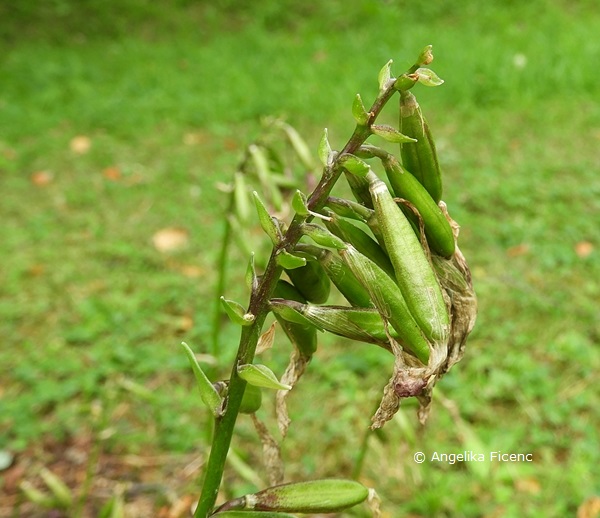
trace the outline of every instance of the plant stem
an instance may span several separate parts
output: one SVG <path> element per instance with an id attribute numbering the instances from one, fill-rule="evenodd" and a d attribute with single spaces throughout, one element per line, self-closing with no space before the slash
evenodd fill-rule
<path id="1" fill-rule="evenodd" d="M 226 459 L 246 384 L 237 374 L 237 365 L 252 363 L 260 334 L 269 309 L 269 302 L 276 283 L 283 270 L 277 263 L 277 255 L 284 249 L 292 249 L 301 237 L 301 225 L 312 217 L 305 218 L 296 214 L 281 242 L 273 250 L 265 271 L 256 290 L 252 293 L 248 312 L 256 316 L 251 326 L 242 327 L 238 352 L 231 373 L 226 409 L 224 415 L 216 420 L 213 442 L 206 470 L 202 493 L 194 517 L 199 518 L 207 518 L 213 510 L 217 497 Z M 379 94 L 370 110 L 370 115 L 366 125 L 357 125 L 352 135 L 342 150 L 328 167 L 324 168 L 322 178 L 308 200 L 308 208 L 312 211 L 317 211 L 323 207 L 333 187 L 343 171 L 339 164 L 339 159 L 342 155 L 354 153 L 371 134 L 370 128 L 385 105 L 395 92 L 394 84 L 395 80 L 390 80 L 386 86 Z"/>

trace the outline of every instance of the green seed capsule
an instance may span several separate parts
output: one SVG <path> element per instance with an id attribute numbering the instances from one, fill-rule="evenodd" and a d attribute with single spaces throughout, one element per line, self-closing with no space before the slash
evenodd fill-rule
<path id="1" fill-rule="evenodd" d="M 306 300 L 318 304 L 326 302 L 330 293 L 330 281 L 328 277 L 320 264 L 316 261 L 309 260 L 305 266 L 285 271 L 294 285 Z"/>
<path id="2" fill-rule="evenodd" d="M 354 220 L 366 222 L 373 213 L 372 209 L 368 208 L 361 204 L 351 200 L 329 196 L 326 202 L 326 206 L 339 216 Z"/>
<path id="3" fill-rule="evenodd" d="M 428 339 L 436 341 L 443 341 L 447 338 L 449 330 L 449 317 L 441 289 L 431 266 L 409 222 L 393 199 L 386 184 L 373 173 L 369 173 L 368 177 L 374 206 L 390 258 L 394 268 L 398 284 L 410 311 Z"/>
<path id="4" fill-rule="evenodd" d="M 376 216 L 373 209 L 368 208 L 361 204 L 353 201 L 335 197 L 329 197 L 325 205 L 337 215 L 341 217 L 366 223 L 379 244 L 385 251 L 385 248 Z"/>
<path id="5" fill-rule="evenodd" d="M 262 392 L 260 387 L 251 384 L 247 384 L 243 395 L 239 410 L 242 413 L 247 414 L 251 414 L 257 412 L 261 406 L 262 402 Z"/>
<path id="6" fill-rule="evenodd" d="M 392 277 L 394 277 L 394 268 L 388 256 L 379 244 L 364 231 L 348 221 L 333 215 L 330 221 L 325 222 L 326 227 L 332 232 L 348 243 L 352 244 L 356 249 L 375 263 Z"/>
<path id="7" fill-rule="evenodd" d="M 380 314 L 375 308 L 361 308 L 342 306 L 321 306 L 309 304 L 304 304 L 288 300 L 278 300 L 277 304 L 284 305 L 303 316 L 317 327 L 333 334 L 361 342 L 377 344 L 389 350 L 389 340 L 384 323 Z M 400 338 L 394 330 L 390 329 L 391 336 L 397 340 Z"/>
<path id="8" fill-rule="evenodd" d="M 420 328 L 410 311 L 399 287 L 385 272 L 372 261 L 359 252 L 354 247 L 350 246 L 346 249 L 339 252 L 342 258 L 357 278 L 369 292 L 372 300 L 382 317 L 388 321 L 398 334 L 401 343 L 426 365 L 429 359 L 429 345 Z"/>
<path id="9" fill-rule="evenodd" d="M 292 515 L 287 513 L 273 512 L 249 511 L 224 511 L 214 515 L 219 518 L 296 518 Z"/>
<path id="10" fill-rule="evenodd" d="M 400 143 L 400 151 L 404 167 L 410 171 L 421 183 L 437 204 L 442 198 L 442 179 L 435 144 L 426 121 L 422 114 L 420 107 L 414 95 L 408 91 L 401 91 L 400 96 L 400 132 L 417 140 L 413 143 Z"/>
<path id="11" fill-rule="evenodd" d="M 245 174 L 241 172 L 236 172 L 234 176 L 234 189 L 233 193 L 235 206 L 237 215 L 240 221 L 245 224 L 249 222 L 251 215 L 249 196 L 245 182 Z"/>
<path id="12" fill-rule="evenodd" d="M 407 200 L 413 204 L 419 212 L 423 221 L 426 238 L 429 245 L 434 252 L 444 257 L 450 257 L 455 252 L 455 243 L 453 233 L 449 223 L 439 207 L 434 201 L 423 185 L 390 154 L 387 159 L 382 160 L 388 178 L 393 191 L 396 196 Z"/>
<path id="13" fill-rule="evenodd" d="M 326 513 L 344 510 L 363 502 L 368 498 L 369 492 L 367 488 L 358 482 L 349 480 L 330 479 L 303 482 L 286 484 L 270 487 L 257 493 L 245 496 L 245 509 L 268 511 L 278 511 L 302 513 Z"/>
<path id="14" fill-rule="evenodd" d="M 363 307 L 374 307 L 368 291 L 363 287 L 343 261 L 338 256 L 331 252 L 324 250 L 318 258 L 320 263 L 333 283 L 352 306 Z"/>
<path id="15" fill-rule="evenodd" d="M 372 208 L 372 203 L 370 198 L 368 181 L 363 177 L 357 176 L 346 170 L 344 170 L 345 175 L 348 183 L 353 194 L 357 201 L 362 204 L 369 208 Z"/>
<path id="16" fill-rule="evenodd" d="M 292 343 L 304 357 L 311 357 L 317 349 L 317 329 L 312 325 L 304 323 L 294 323 L 283 318 L 275 312 L 275 316 L 288 338 Z M 274 297 L 305 303 L 307 301 L 293 285 L 284 280 L 279 279 L 274 290 Z"/>

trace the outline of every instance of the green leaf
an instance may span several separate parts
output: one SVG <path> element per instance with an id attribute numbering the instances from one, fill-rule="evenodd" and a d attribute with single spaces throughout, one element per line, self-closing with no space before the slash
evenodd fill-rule
<path id="1" fill-rule="evenodd" d="M 255 267 L 254 256 L 253 251 L 250 255 L 249 262 L 246 271 L 245 280 L 247 285 L 250 290 L 254 290 L 257 286 L 257 281 L 258 283 L 257 276 Z"/>
<path id="2" fill-rule="evenodd" d="M 339 160 L 341 166 L 351 173 L 357 176 L 361 177 L 365 177 L 370 170 L 371 169 L 368 163 L 356 156 L 351 154 L 344 154 Z"/>
<path id="3" fill-rule="evenodd" d="M 319 225 L 311 224 L 302 224 L 302 233 L 306 235 L 316 243 L 322 246 L 338 250 L 342 250 L 346 249 L 348 245 L 341 239 Z"/>
<path id="4" fill-rule="evenodd" d="M 256 207 L 261 227 L 271 240 L 274 245 L 278 245 L 280 236 L 278 227 L 273 220 L 266 207 L 261 200 L 257 192 L 255 190 L 253 194 Z"/>
<path id="5" fill-rule="evenodd" d="M 411 138 L 401 133 L 397 130 L 391 126 L 387 125 L 372 125 L 371 128 L 372 133 L 376 135 L 381 137 L 387 141 L 393 143 L 399 143 L 416 142 L 416 139 Z"/>
<path id="6" fill-rule="evenodd" d="M 425 86 L 429 86 L 433 87 L 442 85 L 444 82 L 437 74 L 430 69 L 426 68 L 420 68 L 415 72 L 418 76 L 418 81 Z"/>
<path id="7" fill-rule="evenodd" d="M 366 110 L 361 97 L 360 94 L 356 94 L 352 107 L 352 112 L 353 116 L 358 124 L 363 126 L 367 124 L 370 115 Z"/>
<path id="8" fill-rule="evenodd" d="M 215 388 L 201 368 L 191 348 L 184 342 L 180 343 L 183 346 L 195 376 L 198 388 L 203 402 L 215 417 L 222 415 L 223 398 L 219 394 Z"/>
<path id="9" fill-rule="evenodd" d="M 318 155 L 320 160 L 325 167 L 329 166 L 332 150 L 328 140 L 328 132 L 327 128 L 325 128 L 321 139 L 318 148 Z"/>
<path id="10" fill-rule="evenodd" d="M 388 82 L 391 78 L 391 66 L 394 61 L 390 59 L 379 72 L 378 77 L 379 86 L 380 90 L 384 90 Z"/>
<path id="11" fill-rule="evenodd" d="M 225 299 L 226 298 L 222 297 L 220 299 L 225 311 L 233 323 L 242 326 L 247 326 L 251 325 L 256 316 L 250 313 L 246 313 L 243 307 L 238 303 L 234 301 Z"/>
<path id="12" fill-rule="evenodd" d="M 246 364 L 237 366 L 237 371 L 239 376 L 248 383 L 254 386 L 279 390 L 291 390 L 291 386 L 280 383 L 276 376 L 267 366 L 259 364 Z"/>
<path id="13" fill-rule="evenodd" d="M 304 217 L 309 216 L 310 212 L 308 208 L 306 195 L 299 190 L 297 190 L 294 195 L 292 199 L 292 207 L 297 214 Z"/>
<path id="14" fill-rule="evenodd" d="M 277 263 L 286 270 L 295 269 L 306 265 L 306 259 L 290 253 L 285 250 L 281 250 L 277 256 Z"/>

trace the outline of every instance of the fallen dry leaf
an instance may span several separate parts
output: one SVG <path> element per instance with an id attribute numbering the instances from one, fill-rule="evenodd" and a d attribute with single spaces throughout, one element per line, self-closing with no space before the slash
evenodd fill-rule
<path id="1" fill-rule="evenodd" d="M 580 241 L 582 242 L 578 242 L 575 246 L 575 251 L 577 255 L 581 258 L 585 258 L 589 256 L 593 251 L 594 247 L 592 243 L 587 241 Z"/>
<path id="2" fill-rule="evenodd" d="M 105 178 L 112 181 L 117 181 L 121 179 L 121 173 L 119 168 L 112 166 L 114 167 L 108 167 L 103 170 L 102 173 Z"/>
<path id="3" fill-rule="evenodd" d="M 33 277 L 38 277 L 44 275 L 46 271 L 46 268 L 44 264 L 40 263 L 36 263 L 31 265 L 30 265 L 27 271 L 28 274 Z"/>
<path id="4" fill-rule="evenodd" d="M 79 135 L 70 140 L 70 149 L 75 153 L 80 154 L 84 154 L 88 152 L 91 147 L 91 140 L 88 136 Z"/>
<path id="5" fill-rule="evenodd" d="M 542 488 L 540 482 L 536 479 L 532 477 L 528 478 L 516 479 L 515 484 L 516 489 L 520 492 L 532 494 L 539 494 Z"/>
<path id="6" fill-rule="evenodd" d="M 202 144 L 209 140 L 209 135 L 206 133 L 198 131 L 199 132 L 190 132 L 186 133 L 183 137 L 183 143 L 186 145 L 191 146 L 195 145 Z"/>
<path id="7" fill-rule="evenodd" d="M 192 507 L 195 501 L 194 497 L 191 495 L 185 495 L 176 502 L 173 505 L 169 511 L 168 518 L 182 518 L 189 515 Z"/>
<path id="8" fill-rule="evenodd" d="M 596 496 L 592 496 L 587 500 L 582 503 L 578 509 L 577 514 L 577 518 L 600 518 L 600 497 Z"/>
<path id="9" fill-rule="evenodd" d="M 193 328 L 194 324 L 193 318 L 188 315 L 182 315 L 177 317 L 174 321 L 175 326 L 177 331 L 188 331 Z"/>
<path id="10" fill-rule="evenodd" d="M 184 276 L 195 279 L 201 277 L 205 274 L 205 270 L 201 267 L 196 265 L 191 265 L 185 264 L 180 266 L 179 270 Z"/>
<path id="11" fill-rule="evenodd" d="M 154 247 L 161 252 L 172 252 L 187 247 L 189 240 L 189 236 L 187 230 L 176 227 L 168 227 L 158 231 L 153 235 L 152 240 Z"/>
<path id="12" fill-rule="evenodd" d="M 529 253 L 530 247 L 528 244 L 524 243 L 508 248 L 506 253 L 508 257 L 516 257 L 525 255 Z"/>
<path id="13" fill-rule="evenodd" d="M 48 171 L 39 171 L 31 174 L 31 182 L 35 185 L 39 187 L 45 186 L 49 184 L 53 181 L 53 174 Z"/>

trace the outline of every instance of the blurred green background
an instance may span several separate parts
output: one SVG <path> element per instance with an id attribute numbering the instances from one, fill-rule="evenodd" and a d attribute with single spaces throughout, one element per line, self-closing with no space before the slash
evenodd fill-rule
<path id="1" fill-rule="evenodd" d="M 322 1 L 318 5 L 294 0 L 245 2 L 50 0 L 0 3 L 0 254 L 0 451 L 15 457 L 11 470 L 0 471 L 0 494 L 7 493 L 4 511 L 24 504 L 15 487 L 15 468 L 35 482 L 34 466 L 48 465 L 60 474 L 66 448 L 86 441 L 85 458 L 180 458 L 175 494 L 196 494 L 207 447 L 206 417 L 179 341 L 184 340 L 200 353 L 210 352 L 209 334 L 216 261 L 226 197 L 216 186 L 229 181 L 245 147 L 260 133 L 260 117 L 280 115 L 300 131 L 314 150 L 325 126 L 333 147 L 341 148 L 354 128 L 350 108 L 357 91 L 368 104 L 377 95 L 377 71 L 391 58 L 394 73 L 402 73 L 426 44 L 434 44 L 434 69 L 446 82 L 441 88 L 415 90 L 435 136 L 445 177 L 445 200 L 462 229 L 460 244 L 471 266 L 481 311 L 463 360 L 439 385 L 441 395 L 426 426 L 421 428 L 410 405 L 371 442 L 361 480 L 379 490 L 385 517 L 571 516 L 592 508 L 600 495 L 599 303 L 600 299 L 600 89 L 596 69 L 600 54 L 600 14 L 594 1 Z M 282 447 L 289 480 L 350 475 L 364 430 L 392 370 L 389 355 L 362 345 L 326 338 L 303 380 L 290 397 L 292 428 Z M 239 460 L 228 470 L 222 497 L 253 490 L 267 479 L 260 463 L 260 446 L 247 419 L 241 418 L 233 446 Z M 414 452 L 460 453 L 466 450 L 533 453 L 533 463 L 413 463 Z M 226 378 L 237 344 L 237 330 L 227 328 L 215 377 Z M 232 267 L 227 297 L 245 299 L 241 256 Z M 281 338 L 264 361 L 281 373 L 290 347 Z M 125 461 L 116 475 L 92 469 L 93 476 L 115 481 L 141 476 Z M 160 235 L 178 239 L 184 246 L 173 251 L 160 250 Z M 90 514 L 107 495 L 91 493 L 86 509 Z M 165 463 L 153 469 L 152 481 L 165 482 Z M 258 414 L 272 425 L 272 411 L 265 405 Z M 394 105 L 381 120 L 395 124 Z M 82 479 L 67 480 L 78 495 Z M 198 464 L 181 476 L 191 456 Z M 345 514 L 366 517 L 365 508 Z"/>

